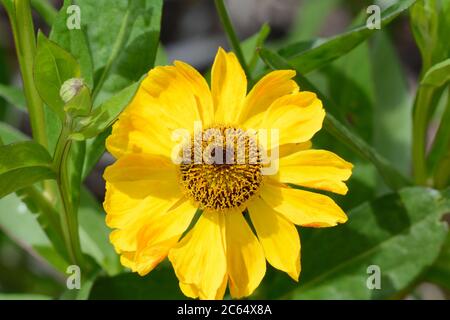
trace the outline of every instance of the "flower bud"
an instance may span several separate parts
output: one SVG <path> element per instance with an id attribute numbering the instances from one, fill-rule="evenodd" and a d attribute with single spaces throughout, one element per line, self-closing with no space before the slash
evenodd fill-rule
<path id="1" fill-rule="evenodd" d="M 64 82 L 60 90 L 60 96 L 62 100 L 66 103 L 67 103 L 75 97 L 85 86 L 84 80 L 80 78 L 72 78 Z"/>

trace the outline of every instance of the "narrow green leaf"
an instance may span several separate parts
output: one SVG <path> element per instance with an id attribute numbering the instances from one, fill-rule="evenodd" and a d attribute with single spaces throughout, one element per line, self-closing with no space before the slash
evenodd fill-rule
<path id="1" fill-rule="evenodd" d="M 38 35 L 38 44 L 34 67 L 34 75 L 37 91 L 46 104 L 57 114 L 60 119 L 64 119 L 64 110 L 63 112 L 64 103 L 60 96 L 60 91 L 61 87 L 66 80 L 80 77 L 80 68 L 75 58 L 69 53 L 53 42 L 49 40 L 40 32 Z"/>
<path id="2" fill-rule="evenodd" d="M 264 23 L 259 32 L 244 41 L 243 41 L 241 45 L 244 57 L 249 69 L 249 72 L 252 73 L 256 67 L 259 58 L 258 51 L 259 48 L 262 47 L 270 32 L 270 26 Z"/>
<path id="3" fill-rule="evenodd" d="M 8 103 L 17 108 L 23 111 L 27 111 L 26 106 L 26 100 L 22 89 L 16 87 L 3 85 L 4 84 L 0 84 L 0 97 L 4 98 Z"/>
<path id="4" fill-rule="evenodd" d="M 423 78 L 420 83 L 423 86 L 440 87 L 444 85 L 450 81 L 450 59 L 447 59 L 438 63 L 429 69 Z"/>
<path id="5" fill-rule="evenodd" d="M 402 189 L 399 193 L 387 195 L 353 209 L 348 213 L 349 219 L 347 223 L 339 227 L 325 230 L 311 229 L 302 229 L 302 272 L 298 286 L 291 285 L 292 291 L 283 298 L 306 299 L 385 299 L 390 298 L 413 283 L 438 257 L 448 231 L 447 225 L 441 221 L 443 215 L 450 209 L 448 192 L 440 193 L 435 190 L 418 187 Z M 281 285 L 287 282 L 279 277 L 270 288 L 269 298 L 277 297 L 282 292 Z M 371 289 L 367 284 L 374 284 L 374 271 L 368 268 L 372 266 L 378 269 L 380 278 L 380 289 Z"/>
<path id="6" fill-rule="evenodd" d="M 415 179 L 417 184 L 425 184 L 429 174 L 430 173 L 426 165 L 426 148 L 427 130 L 430 119 L 435 110 L 434 109 L 436 98 L 442 94 L 441 88 L 450 81 L 450 58 L 435 65 L 428 70 L 421 81 L 419 88 L 417 92 L 414 106 L 413 123 L 413 158 Z"/>
<path id="7" fill-rule="evenodd" d="M 64 0 L 63 6 L 55 18 L 50 35 L 50 39 L 67 51 L 71 53 L 79 63 L 80 67 L 81 76 L 92 91 L 94 82 L 92 57 L 87 39 L 85 28 L 77 29 L 69 29 L 67 23 L 73 13 L 69 14 L 68 9 L 75 2 L 72 0 Z"/>
<path id="8" fill-rule="evenodd" d="M 52 160 L 46 149 L 34 142 L 23 142 L 4 146 L 0 146 L 0 199 L 8 194 L 16 191 L 40 181 L 55 178 L 55 174 L 52 167 Z"/>
<path id="9" fill-rule="evenodd" d="M 366 142 L 351 131 L 337 119 L 332 115 L 332 111 L 327 113 L 324 123 L 325 130 L 335 137 L 345 145 L 363 158 L 373 163 L 388 186 L 394 190 L 396 190 L 409 184 L 406 178 L 402 175 L 383 157 Z M 265 48 L 260 50 L 260 54 L 265 63 L 270 67 L 274 69 L 295 69 L 279 55 Z M 327 109 L 330 105 L 334 109 L 338 109 L 333 102 L 321 93 L 310 81 L 304 77 L 296 69 L 297 73 L 296 80 L 303 90 L 308 90 L 316 93 L 323 102 Z"/>
<path id="10" fill-rule="evenodd" d="M 80 130 L 72 135 L 72 138 L 78 140 L 85 140 L 96 136 L 111 126 L 123 110 L 131 101 L 140 85 L 140 82 L 136 82 L 123 90 L 105 102 L 100 107 L 96 108 L 91 116 L 83 120 L 81 124 L 85 126 Z"/>
<path id="11" fill-rule="evenodd" d="M 319 39 L 312 41 L 302 42 L 296 43 L 286 47 L 280 51 L 280 55 L 287 59 L 301 74 L 305 74 L 311 71 L 319 68 L 325 65 L 350 51 L 378 30 L 376 29 L 370 29 L 364 24 L 340 35 L 327 39 Z M 414 4 L 417 0 L 398 0 L 395 4 L 384 10 L 381 15 L 381 27 L 384 27 Z"/>

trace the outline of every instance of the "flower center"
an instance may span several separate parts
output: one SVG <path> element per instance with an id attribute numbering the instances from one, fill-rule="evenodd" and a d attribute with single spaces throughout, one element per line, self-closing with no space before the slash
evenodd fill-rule
<path id="1" fill-rule="evenodd" d="M 243 209 L 248 200 L 257 194 L 262 181 L 260 150 L 254 136 L 243 130 L 222 126 L 204 130 L 201 135 L 196 134 L 192 140 L 188 149 L 180 166 L 180 182 L 186 194 L 203 209 L 208 209 L 218 211 L 224 211 L 228 209 L 239 208 Z"/>

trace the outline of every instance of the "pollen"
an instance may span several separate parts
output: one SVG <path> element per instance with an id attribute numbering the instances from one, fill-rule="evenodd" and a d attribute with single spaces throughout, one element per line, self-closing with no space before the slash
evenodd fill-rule
<path id="1" fill-rule="evenodd" d="M 255 136 L 247 131 L 224 126 L 219 126 L 205 130 L 200 134 L 195 134 L 189 146 L 189 150 L 180 165 L 180 182 L 187 196 L 197 203 L 201 209 L 206 210 L 224 211 L 237 208 L 243 209 L 246 203 L 258 193 L 262 180 L 261 167 L 261 153 Z"/>

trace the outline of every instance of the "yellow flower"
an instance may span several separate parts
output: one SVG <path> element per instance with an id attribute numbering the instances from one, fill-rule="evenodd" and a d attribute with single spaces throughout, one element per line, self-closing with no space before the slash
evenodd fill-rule
<path id="1" fill-rule="evenodd" d="M 111 233 L 110 239 L 121 259 L 121 264 L 142 275 L 147 274 L 168 256 L 172 264 L 183 293 L 191 298 L 222 299 L 228 284 L 231 297 L 239 298 L 251 295 L 261 282 L 266 270 L 266 259 L 274 267 L 285 272 L 297 282 L 300 271 L 300 239 L 295 225 L 314 227 L 328 227 L 346 222 L 347 216 L 330 197 L 309 191 L 291 188 L 289 184 L 343 194 L 347 193 L 345 182 L 351 175 L 352 165 L 331 152 L 311 149 L 310 139 L 321 129 L 325 113 L 321 102 L 314 93 L 301 91 L 293 79 L 295 72 L 288 70 L 274 71 L 262 78 L 247 95 L 246 77 L 235 55 L 219 49 L 212 69 L 211 90 L 204 78 L 191 66 L 178 61 L 172 66 L 157 67 L 149 72 L 133 100 L 114 125 L 112 133 L 107 142 L 107 149 L 118 160 L 105 170 L 106 189 L 105 208 L 107 225 L 115 230 Z M 212 140 L 203 136 L 211 128 L 225 139 L 225 133 L 233 129 L 238 138 L 243 137 L 243 145 L 254 152 L 252 158 L 249 151 L 244 151 L 243 162 L 223 163 L 216 161 L 206 161 L 221 153 L 237 155 L 237 142 L 225 142 L 222 149 L 215 149 L 217 142 L 213 143 L 212 153 L 200 153 L 200 162 L 194 160 L 198 152 L 187 153 L 190 158 L 174 162 L 185 146 L 197 145 L 204 151 Z M 255 134 L 243 134 L 250 129 L 263 129 L 278 133 L 277 140 L 269 135 L 270 147 L 260 145 Z M 264 153 L 270 154 L 279 149 L 279 158 L 272 161 L 278 168 L 276 174 L 264 174 L 262 169 L 268 167 Z M 185 129 L 193 135 L 181 144 L 173 135 L 180 129 Z M 202 125 L 200 131 L 194 128 L 200 121 Z"/>

